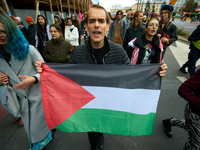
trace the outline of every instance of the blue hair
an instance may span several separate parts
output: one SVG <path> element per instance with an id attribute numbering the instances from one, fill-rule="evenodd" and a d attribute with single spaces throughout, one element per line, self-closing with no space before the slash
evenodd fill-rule
<path id="1" fill-rule="evenodd" d="M 11 17 L 8 16 L 5 12 L 0 9 L 0 23 L 2 23 L 5 29 L 7 37 L 7 48 L 9 52 L 13 55 L 14 55 L 15 59 L 22 60 L 26 57 L 29 52 L 29 44 L 27 40 L 26 39 L 23 34 L 17 26 L 15 22 L 13 21 Z M 6 53 L 2 45 L 0 45 L 0 58 L 5 58 L 5 55 Z"/>

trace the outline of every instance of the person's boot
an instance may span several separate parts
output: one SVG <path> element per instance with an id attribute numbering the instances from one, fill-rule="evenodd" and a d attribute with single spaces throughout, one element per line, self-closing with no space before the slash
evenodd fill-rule
<path id="1" fill-rule="evenodd" d="M 178 70 L 181 71 L 183 73 L 187 74 L 187 72 L 184 67 L 182 67 Z"/>
<path id="2" fill-rule="evenodd" d="M 17 118 L 16 116 L 13 121 L 13 123 L 15 123 L 19 121 L 21 117 Z"/>
<path id="3" fill-rule="evenodd" d="M 173 135 L 170 122 L 171 119 L 164 119 L 166 120 L 162 120 L 162 122 L 164 126 L 164 131 L 167 137 L 172 138 Z"/>
<path id="4" fill-rule="evenodd" d="M 20 117 L 19 125 L 22 126 L 23 126 L 23 123 L 21 118 Z"/>

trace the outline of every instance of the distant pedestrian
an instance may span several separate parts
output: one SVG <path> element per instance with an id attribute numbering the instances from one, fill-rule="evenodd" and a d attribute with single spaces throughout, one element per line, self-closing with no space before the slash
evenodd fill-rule
<path id="1" fill-rule="evenodd" d="M 68 25 L 65 29 L 65 39 L 67 39 L 71 43 L 73 47 L 75 47 L 79 45 L 78 38 L 79 40 L 79 35 L 78 28 L 76 27 L 72 24 L 73 20 L 70 18 L 68 18 Z"/>
<path id="2" fill-rule="evenodd" d="M 163 5 L 161 8 L 161 17 L 159 29 L 157 33 L 159 34 L 159 38 L 160 37 L 163 44 L 164 51 L 163 52 L 163 58 L 165 53 L 165 52 L 168 46 L 169 46 L 178 39 L 177 34 L 177 27 L 170 21 L 171 17 L 171 13 L 174 9 L 173 6 L 169 5 Z"/>
<path id="3" fill-rule="evenodd" d="M 83 34 L 84 38 L 84 42 L 85 44 L 88 39 L 88 35 L 85 27 L 85 19 L 87 15 L 87 12 L 84 12 L 83 15 L 84 18 L 81 22 L 81 34 Z"/>
<path id="4" fill-rule="evenodd" d="M 125 23 L 127 28 L 128 28 L 130 21 L 130 14 L 127 14 L 123 19 L 123 20 Z"/>
<path id="5" fill-rule="evenodd" d="M 50 26 L 47 23 L 47 21 L 45 17 L 41 15 L 38 15 L 37 18 L 37 26 L 35 38 L 36 42 L 36 46 L 35 44 L 36 49 L 38 49 L 38 50 L 43 57 L 43 53 L 44 45 L 45 47 L 47 41 L 51 40 L 51 38 L 52 38 L 49 30 Z"/>
<path id="6" fill-rule="evenodd" d="M 126 31 L 126 24 L 123 20 L 122 17 L 123 19 L 123 12 L 122 10 L 118 10 L 116 13 L 116 20 L 114 20 L 111 24 L 109 28 L 109 39 L 112 41 L 121 45 L 123 45 L 123 43 Z"/>
<path id="7" fill-rule="evenodd" d="M 165 134 L 170 138 L 172 138 L 173 134 L 172 129 L 171 127 L 175 126 L 180 127 L 184 129 L 188 132 L 188 142 L 185 143 L 183 150 L 199 150 L 200 148 L 200 68 L 196 73 L 181 85 L 178 91 L 178 94 L 188 102 L 188 103 L 185 108 L 184 115 L 185 119 L 178 119 L 171 117 L 173 118 L 163 120 L 164 130 Z"/>
<path id="8" fill-rule="evenodd" d="M 35 38 L 36 28 L 36 24 L 33 23 L 33 21 L 32 17 L 28 16 L 26 18 L 26 22 L 29 24 L 28 29 L 28 41 L 30 44 L 31 45 L 35 46 Z"/>
<path id="9" fill-rule="evenodd" d="M 181 72 L 186 73 L 187 73 L 185 69 L 187 66 L 188 68 L 188 70 L 191 77 L 195 72 L 196 68 L 196 63 L 200 57 L 200 26 L 199 24 L 195 30 L 194 30 L 190 36 L 189 35 L 188 41 L 190 41 L 190 52 L 188 54 L 188 60 L 180 69 Z"/>
<path id="10" fill-rule="evenodd" d="M 62 29 L 62 33 L 64 36 L 65 26 L 65 21 L 63 19 L 60 11 L 57 12 L 59 13 L 55 15 L 54 18 L 56 24 L 60 25 L 60 26 Z"/>
<path id="11" fill-rule="evenodd" d="M 79 19 L 78 19 L 76 14 L 72 14 L 71 19 L 72 17 L 73 24 L 76 28 L 77 27 L 79 35 L 79 39 L 78 40 L 80 46 L 81 43 L 81 37 L 80 39 L 81 35 L 81 27 L 79 21 Z"/>
<path id="12" fill-rule="evenodd" d="M 141 25 L 145 28 L 147 21 L 147 19 L 145 15 L 144 15 L 142 20 Z"/>
<path id="13" fill-rule="evenodd" d="M 28 32 L 25 26 L 23 26 L 21 22 L 21 18 L 19 17 L 15 17 L 14 20 L 18 27 L 21 31 L 27 40 L 28 40 Z"/>
<path id="14" fill-rule="evenodd" d="M 141 11 L 136 11 L 134 17 L 133 22 L 132 20 L 132 24 L 126 31 L 126 32 L 123 44 L 124 49 L 127 51 L 129 47 L 128 44 L 130 41 L 136 37 L 137 37 L 144 34 L 144 30 L 145 31 L 143 26 L 141 24 L 143 17 L 143 12 Z"/>

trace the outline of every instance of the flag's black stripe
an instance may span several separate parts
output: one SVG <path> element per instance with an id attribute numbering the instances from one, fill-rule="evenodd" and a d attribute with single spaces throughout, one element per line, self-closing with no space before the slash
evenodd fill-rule
<path id="1" fill-rule="evenodd" d="M 95 86 L 110 87 L 114 87 L 130 89 L 140 88 L 141 89 L 160 89 L 161 85 L 161 79 L 158 75 L 159 68 L 160 64 L 146 65 L 138 65 L 134 66 L 130 65 L 91 65 L 93 64 L 87 65 L 79 64 L 74 65 L 70 64 L 47 64 L 49 67 L 53 69 L 58 73 L 72 80 L 82 86 Z"/>

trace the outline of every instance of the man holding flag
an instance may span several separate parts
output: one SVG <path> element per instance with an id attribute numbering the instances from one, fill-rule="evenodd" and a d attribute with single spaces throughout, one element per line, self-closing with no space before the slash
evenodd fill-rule
<path id="1" fill-rule="evenodd" d="M 121 65 L 119 64 L 129 65 L 130 61 L 124 50 L 122 46 L 113 42 L 108 40 L 105 35 L 109 28 L 109 17 L 106 10 L 102 6 L 98 5 L 94 5 L 89 9 L 87 17 L 85 19 L 85 26 L 90 35 L 89 39 L 86 44 L 80 45 L 78 46 L 74 49 L 69 61 L 67 62 L 70 64 L 110 64 Z M 103 133 L 95 132 L 88 132 L 88 135 L 91 146 L 91 150 L 99 150 L 103 149 L 104 140 L 103 135 Z M 159 76 L 165 76 L 165 73 L 167 68 L 166 64 L 164 64 L 160 66 Z M 36 66 L 39 73 L 41 73 L 42 72 L 41 63 L 39 60 L 36 62 Z"/>

